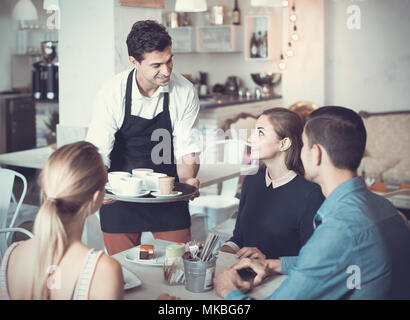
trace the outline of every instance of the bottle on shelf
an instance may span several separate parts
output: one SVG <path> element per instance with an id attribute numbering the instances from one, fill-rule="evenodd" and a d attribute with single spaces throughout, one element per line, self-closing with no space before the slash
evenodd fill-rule
<path id="1" fill-rule="evenodd" d="M 267 31 L 266 30 L 263 36 L 262 36 L 260 31 L 259 33 L 259 52 L 259 56 L 262 58 L 267 58 L 268 56 L 267 36 Z"/>
<path id="2" fill-rule="evenodd" d="M 238 7 L 238 3 L 237 0 L 235 0 L 234 4 L 233 15 L 233 24 L 236 25 L 240 25 L 240 11 Z"/>
<path id="3" fill-rule="evenodd" d="M 257 39 L 258 47 L 258 54 L 260 58 L 264 58 L 266 57 L 265 54 L 264 43 L 261 30 L 260 32 L 259 30 Z"/>
<path id="4" fill-rule="evenodd" d="M 253 32 L 252 37 L 250 43 L 250 57 L 253 58 L 259 58 L 258 42 L 256 36 L 255 32 Z"/>

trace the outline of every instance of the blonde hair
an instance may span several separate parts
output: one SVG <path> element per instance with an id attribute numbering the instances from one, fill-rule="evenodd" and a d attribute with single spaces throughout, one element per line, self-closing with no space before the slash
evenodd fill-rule
<path id="1" fill-rule="evenodd" d="M 34 233 L 38 246 L 36 270 L 33 286 L 33 299 L 50 299 L 50 292 L 47 286 L 49 276 L 48 272 L 50 267 L 58 265 L 64 255 L 67 248 L 68 240 L 65 225 L 76 219 L 84 219 L 90 213 L 93 196 L 97 190 L 103 191 L 107 178 L 106 168 L 95 146 L 90 143 L 82 141 L 64 146 L 55 151 L 49 158 L 39 177 L 39 184 L 42 190 L 43 203 L 39 211 L 34 224 Z"/>

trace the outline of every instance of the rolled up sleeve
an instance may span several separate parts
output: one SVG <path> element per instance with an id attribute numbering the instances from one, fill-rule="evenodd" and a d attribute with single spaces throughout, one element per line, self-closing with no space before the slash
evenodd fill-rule
<path id="1" fill-rule="evenodd" d="M 295 299 L 338 299 L 345 295 L 349 289 L 347 288 L 346 283 L 348 275 L 346 273 L 347 266 L 352 263 L 352 237 L 344 226 L 328 224 L 328 225 L 317 228 L 311 238 L 302 249 L 295 265 L 287 271 L 290 273 L 277 290 L 270 296 L 266 299 L 278 299 L 282 300 Z"/>
<path id="2" fill-rule="evenodd" d="M 298 258 L 298 256 L 289 256 L 287 257 L 280 257 L 281 263 L 281 273 L 286 275 L 287 274 L 288 274 L 291 269 L 295 266 Z"/>
<path id="3" fill-rule="evenodd" d="M 86 140 L 87 141 L 93 144 L 97 147 L 105 165 L 109 168 L 110 166 L 110 156 L 115 140 L 115 133 L 119 130 L 118 122 L 121 117 L 123 118 L 123 114 L 117 110 L 115 110 L 116 104 L 119 104 L 121 100 L 115 102 L 112 96 L 110 96 L 110 88 L 104 87 L 97 95 L 93 108 L 93 115 L 88 130 Z"/>
<path id="4" fill-rule="evenodd" d="M 224 300 L 254 300 L 254 299 L 248 296 L 247 296 L 239 290 L 231 290 L 224 298 Z"/>
<path id="5" fill-rule="evenodd" d="M 189 91 L 186 103 L 186 107 L 182 117 L 175 122 L 175 127 L 173 131 L 174 141 L 174 149 L 175 157 L 178 159 L 188 154 L 195 153 L 200 153 L 202 150 L 202 140 L 200 131 L 198 129 L 198 115 L 200 107 L 199 100 L 193 88 Z"/>

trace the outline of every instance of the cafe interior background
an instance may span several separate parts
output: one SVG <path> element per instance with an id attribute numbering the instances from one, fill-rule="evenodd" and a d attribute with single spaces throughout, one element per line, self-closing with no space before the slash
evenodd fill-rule
<path id="1" fill-rule="evenodd" d="M 37 149 L 51 153 L 53 143 L 58 146 L 84 139 L 91 117 L 94 100 L 97 92 L 105 82 L 116 74 L 130 67 L 125 40 L 133 22 L 151 18 L 165 24 L 173 38 L 174 70 L 183 74 L 194 83 L 198 91 L 201 107 L 198 120 L 198 130 L 210 135 L 243 112 L 255 116 L 272 107 L 292 107 L 296 110 L 309 110 L 324 105 L 339 105 L 376 115 L 365 119 L 371 145 L 367 149 L 368 163 L 367 178 L 391 187 L 394 190 L 406 188 L 410 182 L 409 141 L 410 117 L 409 91 L 410 83 L 410 21 L 408 17 L 410 2 L 406 0 L 292 0 L 287 1 L 265 0 L 238 0 L 237 5 L 240 12 L 240 24 L 234 24 L 234 0 L 206 0 L 206 12 L 176 12 L 176 0 L 62 0 L 58 1 L 36 0 L 1 0 L 0 5 L 0 133 L 0 166 L 18 171 L 28 179 L 28 187 L 22 210 L 34 212 L 40 204 L 40 193 L 36 181 L 40 168 L 35 168 L 36 159 L 15 152 Z M 195 239 L 204 239 L 209 228 L 236 216 L 234 211 L 210 225 L 207 215 L 192 216 Z M 409 217 L 409 196 L 394 196 L 397 206 Z M 201 196 L 221 193 L 221 187 L 215 184 L 201 190 Z M 22 184 L 16 180 L 13 192 L 21 194 Z M 188 7 L 199 1 L 181 0 L 179 4 Z M 22 225 L 31 231 L 30 220 Z M 240 196 L 240 183 L 235 195 Z M 252 39 L 253 33 L 262 39 Z"/>

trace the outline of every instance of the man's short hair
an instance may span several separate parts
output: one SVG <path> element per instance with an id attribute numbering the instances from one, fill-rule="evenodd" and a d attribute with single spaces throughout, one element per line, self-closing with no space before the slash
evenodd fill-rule
<path id="1" fill-rule="evenodd" d="M 308 138 L 310 148 L 315 144 L 320 144 L 327 152 L 334 166 L 340 169 L 347 169 L 355 172 L 359 166 L 365 150 L 367 133 L 364 124 L 360 116 L 354 111 L 344 107 L 334 106 L 326 106 L 316 110 L 309 115 L 305 127 L 305 132 Z"/>
<path id="2" fill-rule="evenodd" d="M 128 54 L 136 59 L 140 64 L 144 59 L 144 54 L 155 51 L 164 51 L 168 46 L 172 46 L 172 41 L 165 27 L 157 22 L 152 20 L 143 20 L 135 23 L 127 37 L 126 43 L 128 48 Z"/>

